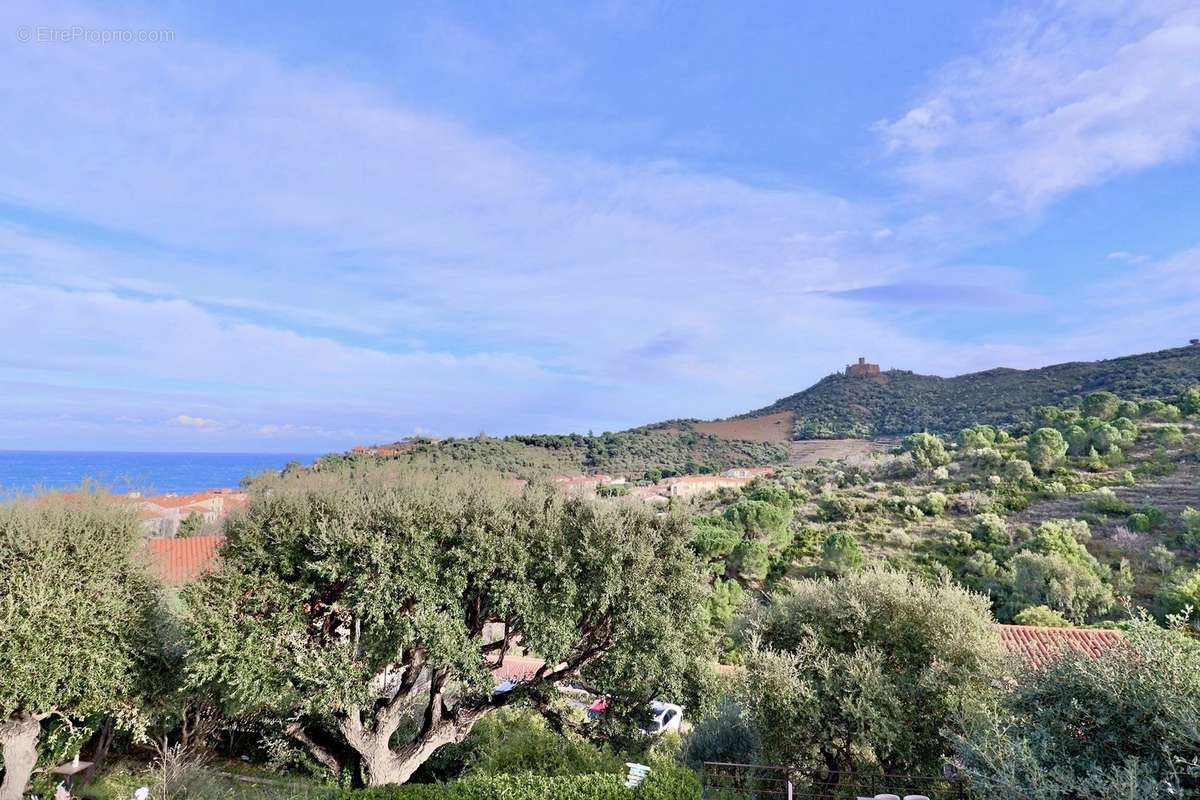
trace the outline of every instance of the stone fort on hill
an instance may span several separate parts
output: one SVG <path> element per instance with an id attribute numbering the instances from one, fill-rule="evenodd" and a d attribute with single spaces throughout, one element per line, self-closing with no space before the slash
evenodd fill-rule
<path id="1" fill-rule="evenodd" d="M 847 365 L 845 371 L 846 376 L 851 377 L 868 377 L 880 375 L 880 368 L 878 364 L 870 363 L 866 362 L 864 357 L 859 357 L 857 364 Z"/>

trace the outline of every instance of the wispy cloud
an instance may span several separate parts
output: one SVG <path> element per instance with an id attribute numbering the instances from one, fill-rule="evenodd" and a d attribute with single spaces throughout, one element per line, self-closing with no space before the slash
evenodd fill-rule
<path id="1" fill-rule="evenodd" d="M 996 44 L 984 52 L 946 66 L 920 101 L 897 119 L 880 122 L 877 128 L 901 178 L 930 195 L 965 199 L 991 212 L 1003 214 L 1036 212 L 1067 193 L 1127 173 L 1179 160 L 1195 152 L 1200 134 L 1200 9 L 1190 2 L 1120 3 L 1044 3 L 1006 17 L 992 33 Z"/>
<path id="2" fill-rule="evenodd" d="M 173 425 L 200 430 L 214 430 L 220 427 L 220 423 L 214 420 L 196 416 L 181 414 L 170 419 L 169 422 Z"/>

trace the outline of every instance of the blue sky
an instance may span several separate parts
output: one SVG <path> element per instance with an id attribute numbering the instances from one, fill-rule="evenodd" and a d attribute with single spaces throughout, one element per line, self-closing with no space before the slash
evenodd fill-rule
<path id="1" fill-rule="evenodd" d="M 426 432 L 442 435 L 616 429 L 666 418 L 725 416 L 771 403 L 863 354 L 887 366 L 947 375 L 999 366 L 1027 367 L 1177 346 L 1200 333 L 1200 16 L 1195 3 L 863 3 L 802 8 L 793 3 L 401 4 L 257 3 L 53 4 L 16 2 L 0 8 L 0 336 L 0 448 L 323 451 Z M 103 41 L 122 31 L 167 31 L 155 41 Z"/>

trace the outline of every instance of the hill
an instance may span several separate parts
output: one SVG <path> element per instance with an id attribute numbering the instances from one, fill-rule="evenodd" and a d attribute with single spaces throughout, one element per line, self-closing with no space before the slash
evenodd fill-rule
<path id="1" fill-rule="evenodd" d="M 1123 397 L 1156 398 L 1171 396 L 1200 381 L 1200 346 L 1192 346 L 1093 362 L 1074 362 L 1027 370 L 1000 368 L 948 378 L 892 369 L 874 377 L 850 377 L 840 374 L 828 376 L 808 389 L 781 399 L 771 405 L 735 419 L 745 420 L 791 414 L 793 418 L 792 436 L 798 439 L 839 438 L 905 434 L 923 430 L 948 434 L 977 423 L 1010 426 L 1027 422 L 1033 409 L 1041 405 L 1072 404 L 1077 397 L 1092 391 L 1109 390 Z"/>
<path id="2" fill-rule="evenodd" d="M 734 468 L 783 462 L 788 454 L 784 444 L 733 439 L 693 431 L 689 421 L 673 421 L 614 433 L 557 435 L 553 434 L 516 435 L 502 438 L 480 437 L 437 440 L 417 439 L 380 446 L 390 458 L 412 463 L 482 467 L 496 470 L 507 476 L 527 479 L 582 472 L 637 476 L 652 473 L 663 475 L 708 473 Z M 345 456 L 334 455 L 326 458 L 335 461 Z"/>

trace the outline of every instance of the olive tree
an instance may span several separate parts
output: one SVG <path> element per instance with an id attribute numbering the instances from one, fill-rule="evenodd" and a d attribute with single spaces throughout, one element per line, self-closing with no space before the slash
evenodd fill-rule
<path id="1" fill-rule="evenodd" d="M 405 782 L 442 745 L 461 742 L 479 720 L 521 697 L 543 709 L 553 702 L 553 686 L 581 677 L 611 697 L 610 709 L 640 710 L 657 695 L 684 696 L 687 678 L 709 660 L 709 639 L 704 624 L 705 580 L 690 546 L 691 528 L 684 520 L 631 507 L 613 508 L 536 485 L 519 492 L 481 477 L 432 472 L 368 473 L 317 475 L 259 487 L 244 513 L 228 522 L 218 570 L 185 592 L 191 680 L 216 691 L 228 713 L 274 719 L 325 768 L 358 776 L 371 785 Z M 520 653 L 539 659 L 517 686 L 495 691 L 493 670 Z"/>
<path id="2" fill-rule="evenodd" d="M 55 715 L 71 723 L 96 714 L 133 715 L 151 642 L 152 615 L 158 602 L 155 584 L 145 574 L 138 520 L 132 512 L 102 495 L 87 492 L 70 495 L 46 495 L 0 506 L 0 747 L 4 770 L 0 800 L 19 800 L 36 764 L 42 723 Z"/>
<path id="3" fill-rule="evenodd" d="M 815 781 L 834 781 L 839 774 L 858 772 L 927 774 L 939 772 L 950 732 L 965 709 L 981 710 L 991 704 L 993 681 L 1001 656 L 987 598 L 948 583 L 930 584 L 903 573 L 869 570 L 838 578 L 797 582 L 794 594 L 774 600 L 753 622 L 754 640 L 740 694 L 742 706 L 755 729 L 767 763 L 785 765 Z"/>
<path id="4" fill-rule="evenodd" d="M 1017 674 L 1002 699 L 999 713 L 970 718 L 955 742 L 956 759 L 979 796 L 1004 800 L 1069 800 L 1086 797 L 1172 798 L 1193 796 L 1182 784 L 1195 778 L 1186 774 L 1200 764 L 1200 644 L 1181 633 L 1162 629 L 1143 619 L 1130 624 L 1124 643 L 1097 657 L 1066 649 L 1047 666 Z"/>

